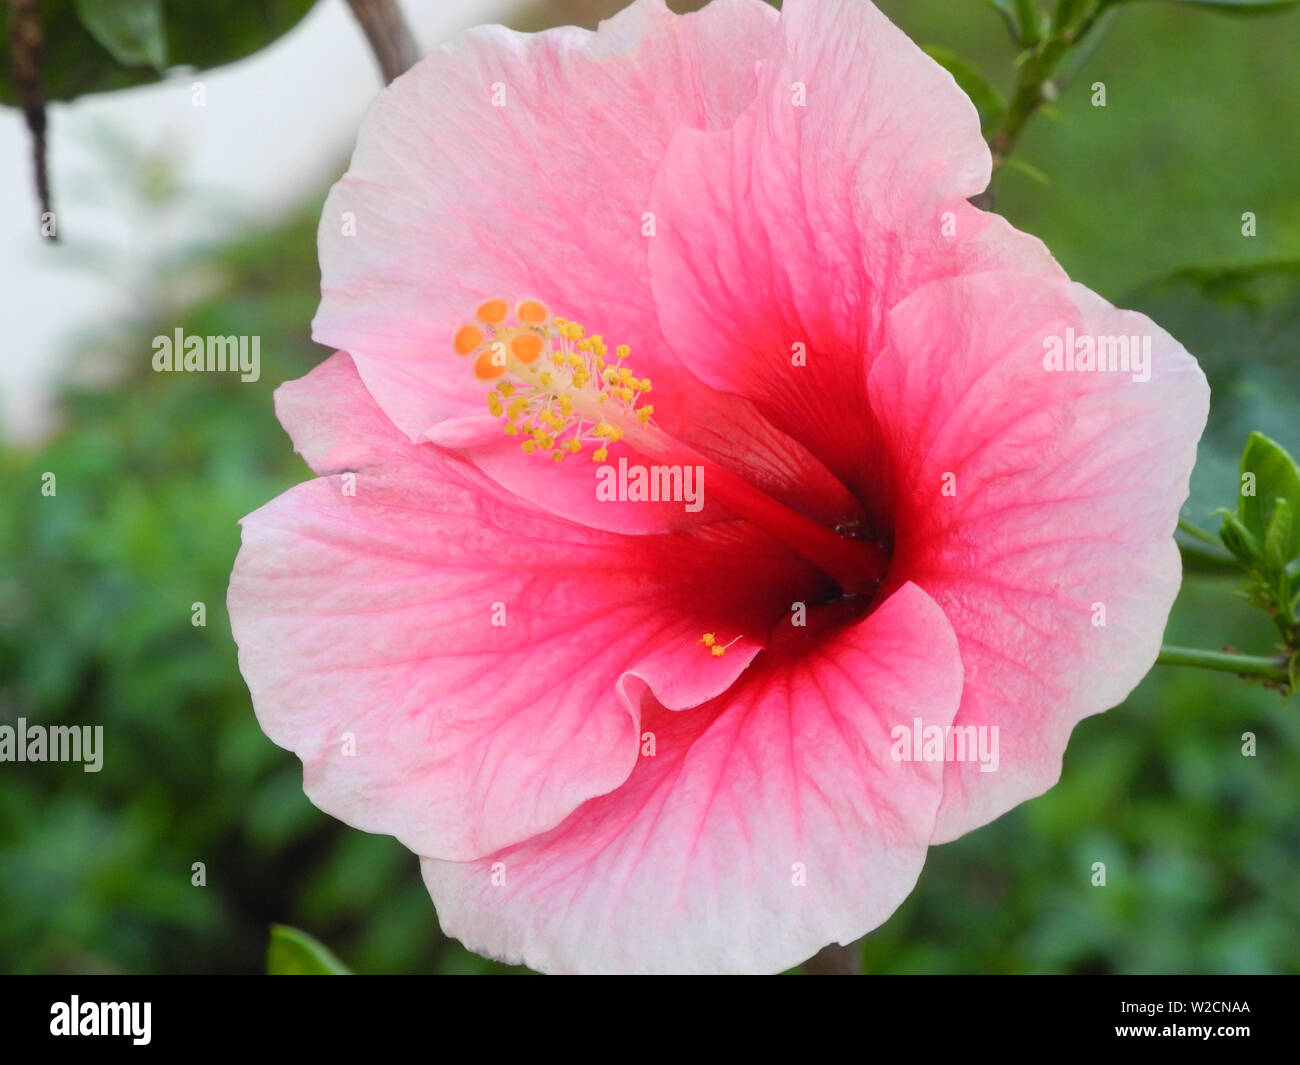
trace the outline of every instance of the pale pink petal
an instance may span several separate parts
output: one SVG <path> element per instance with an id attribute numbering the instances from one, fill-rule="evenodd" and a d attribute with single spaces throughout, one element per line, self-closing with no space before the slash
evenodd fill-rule
<path id="1" fill-rule="evenodd" d="M 997 266 L 1060 273 L 1041 243 L 965 202 L 987 184 L 991 163 L 974 108 L 950 76 L 865 0 L 791 0 L 783 9 L 784 52 L 764 64 L 755 100 L 729 129 L 678 131 L 659 170 L 652 198 L 658 232 L 650 248 L 652 279 L 663 332 L 685 368 L 711 386 L 752 398 L 770 421 L 798 440 L 859 494 L 868 486 L 871 464 L 867 421 L 861 415 L 867 369 L 880 349 L 885 311 L 910 291 L 927 280 Z"/>
<path id="2" fill-rule="evenodd" d="M 580 803 L 621 784 L 635 763 L 641 692 L 646 687 L 677 710 L 696 705 L 726 690 L 761 647 L 766 628 L 813 579 L 805 566 L 751 527 L 732 522 L 673 536 L 618 536 L 563 522 L 510 496 L 469 465 L 430 445 L 413 445 L 387 421 L 369 397 L 345 354 L 277 392 L 277 409 L 303 455 L 326 476 L 295 488 L 244 520 L 244 540 L 230 584 L 229 610 L 243 670 L 263 730 L 304 760 L 306 793 L 319 807 L 362 829 L 392 834 L 418 853 L 461 859 L 476 857 L 553 827 Z M 719 659 L 698 643 L 702 632 L 715 630 L 749 637 Z M 502 607 L 506 625 L 491 623 Z M 354 495 L 344 490 L 354 473 Z"/>
<path id="3" fill-rule="evenodd" d="M 910 891 L 924 862 L 941 787 L 940 763 L 892 759 L 894 727 L 912 728 L 915 717 L 940 727 L 948 724 L 959 699 L 962 678 L 953 636 L 939 608 L 919 590 L 908 585 L 862 622 L 831 632 L 812 632 L 819 620 L 810 614 L 809 636 L 800 644 L 780 636 L 734 688 L 714 702 L 673 715 L 646 703 L 641 726 L 655 736 L 656 754 L 642 759 L 619 790 L 585 804 L 553 832 L 473 864 L 425 859 L 422 867 L 444 929 L 476 952 L 550 972 L 768 972 L 797 964 L 831 941 L 850 942 L 883 921 Z"/>
<path id="4" fill-rule="evenodd" d="M 648 281 L 643 222 L 655 169 L 673 132 L 683 124 L 712 129 L 728 125 L 753 96 L 756 62 L 777 42 L 777 13 L 759 0 L 720 0 L 689 16 L 673 16 L 660 0 L 638 0 L 593 32 L 567 27 L 526 35 L 493 26 L 474 29 L 437 48 L 379 96 L 363 124 L 349 171 L 329 195 L 319 231 L 323 300 L 313 328 L 318 341 L 348 350 L 380 407 L 414 440 L 440 420 L 481 410 L 481 388 L 449 352 L 454 331 L 486 297 L 537 298 L 563 316 L 583 321 L 592 331 L 635 344 L 639 373 L 655 373 L 657 321 Z"/>
<path id="5" fill-rule="evenodd" d="M 1208 386 L 1195 362 L 1174 339 L 1140 314 L 1118 311 L 1081 286 L 1011 274 L 983 274 L 924 287 L 891 312 L 887 348 L 870 375 L 871 405 L 893 464 L 894 573 L 925 588 L 943 607 L 955 628 L 966 672 L 959 724 L 1000 726 L 1000 765 L 990 773 L 971 763 L 950 765 L 935 841 L 952 839 L 1047 789 L 1057 780 L 1068 736 L 1078 720 L 1119 703 L 1152 666 L 1180 579 L 1180 556 L 1172 537 L 1208 409 Z M 1134 380 L 1134 372 L 1046 372 L 1046 338 L 1082 335 L 1150 337 L 1152 352 L 1149 381 Z"/>

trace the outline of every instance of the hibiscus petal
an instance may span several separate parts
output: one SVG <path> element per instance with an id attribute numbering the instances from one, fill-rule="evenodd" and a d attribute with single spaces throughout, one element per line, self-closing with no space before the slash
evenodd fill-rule
<path id="1" fill-rule="evenodd" d="M 482 389 L 449 351 L 453 332 L 488 296 L 531 297 L 612 337 L 638 342 L 638 370 L 653 373 L 657 322 L 648 280 L 642 221 L 655 169 L 673 132 L 683 123 L 708 128 L 726 125 L 749 102 L 755 88 L 754 64 L 775 45 L 777 14 L 758 0 L 721 0 L 690 16 L 673 16 L 660 0 L 639 0 L 593 32 L 567 27 L 525 36 L 498 26 L 475 28 L 436 49 L 379 96 L 363 124 L 349 171 L 327 198 L 319 233 L 323 299 L 313 327 L 316 340 L 350 351 L 364 381 L 385 413 L 414 440 L 441 419 L 480 412 Z"/>
<path id="2" fill-rule="evenodd" d="M 961 671 L 954 639 L 941 610 L 916 587 L 903 587 L 863 621 L 796 649 L 775 644 L 727 695 L 687 713 L 667 714 L 647 705 L 642 727 L 655 734 L 656 753 L 641 760 L 624 786 L 583 806 L 553 832 L 475 863 L 423 860 L 424 875 L 445 931 L 479 953 L 550 972 L 768 972 L 795 965 L 831 941 L 850 942 L 883 921 L 912 889 L 924 861 L 941 786 L 940 763 L 892 760 L 892 728 L 911 728 L 916 716 L 941 727 L 949 722 L 960 697 Z"/>
<path id="3" fill-rule="evenodd" d="M 679 536 L 622 536 L 581 528 L 518 502 L 472 468 L 431 445 L 412 445 L 373 403 L 346 355 L 340 354 L 277 393 L 277 407 L 299 450 L 326 476 L 293 489 L 245 519 L 243 545 L 232 576 L 228 605 L 243 670 L 264 732 L 303 758 L 307 793 L 319 807 L 364 830 L 391 833 L 416 852 L 467 860 L 553 827 L 582 802 L 621 784 L 635 763 L 642 687 L 679 710 L 708 700 L 731 685 L 763 644 L 753 619 L 778 616 L 810 578 L 807 568 L 750 527 L 734 522 Z M 700 633 L 715 630 L 750 636 L 719 659 L 699 644 Z M 773 577 L 760 588 L 748 578 L 756 566 Z M 354 496 L 344 493 L 349 472 L 355 475 Z"/>
<path id="4" fill-rule="evenodd" d="M 685 367 L 713 387 L 751 398 L 770 421 L 798 440 L 861 496 L 870 464 L 868 427 L 861 415 L 867 370 L 881 343 L 885 310 L 927 280 L 993 267 L 1060 273 L 1041 243 L 965 202 L 987 184 L 991 164 L 976 112 L 952 78 L 869 3 L 858 0 L 789 1 L 783 8 L 784 52 L 763 66 L 756 99 L 731 127 L 721 131 L 680 130 L 669 147 L 652 192 L 658 232 L 650 247 L 651 274 L 663 331 Z"/>
<path id="5" fill-rule="evenodd" d="M 957 633 L 967 679 L 957 724 L 1000 726 L 1000 754 L 996 772 L 969 761 L 949 766 L 935 841 L 951 840 L 1051 786 L 1059 777 L 1063 752 L 1075 723 L 1120 702 L 1152 666 L 1180 579 L 1180 556 L 1172 537 L 1208 411 L 1208 386 L 1196 363 L 1175 340 L 1142 315 L 1117 310 L 1081 286 L 1008 274 L 985 274 L 927 285 L 890 314 L 888 348 L 870 374 L 870 400 L 894 464 L 895 573 L 922 586 L 943 606 Z M 1075 336 L 1151 338 L 1150 380 L 1134 380 L 1134 372 L 1048 372 L 1043 368 L 1049 337 L 1067 341 L 1070 328 Z"/>

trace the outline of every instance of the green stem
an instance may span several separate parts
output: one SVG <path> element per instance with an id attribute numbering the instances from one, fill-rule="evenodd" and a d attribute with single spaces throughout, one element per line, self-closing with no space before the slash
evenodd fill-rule
<path id="1" fill-rule="evenodd" d="M 1165 645 L 1160 650 L 1156 663 L 1162 665 L 1187 666 L 1231 673 L 1245 677 L 1256 677 L 1280 683 L 1288 682 L 1287 659 L 1281 656 L 1248 656 L 1232 652 L 1214 651 Z"/>
<path id="2" fill-rule="evenodd" d="M 1024 56 L 1009 103 L 988 138 L 995 173 L 1011 152 L 1026 125 L 1044 104 L 1058 96 L 1064 79 L 1058 77 L 1052 87 L 1048 86 L 1062 59 L 1107 20 L 1108 9 L 1102 9 L 1074 26 L 1054 26 L 1047 37 L 1039 40 L 1025 40 L 1030 47 Z"/>
<path id="3" fill-rule="evenodd" d="M 1220 543 L 1219 539 L 1207 531 L 1180 517 L 1177 524 L 1179 529 L 1199 539 L 1219 547 Z"/>

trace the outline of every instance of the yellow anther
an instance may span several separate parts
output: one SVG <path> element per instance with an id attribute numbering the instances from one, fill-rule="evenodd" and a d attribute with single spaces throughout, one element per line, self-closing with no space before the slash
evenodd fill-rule
<path id="1" fill-rule="evenodd" d="M 721 657 L 726 654 L 727 647 L 720 645 L 715 645 L 711 647 L 711 654 L 715 657 Z"/>
<path id="2" fill-rule="evenodd" d="M 608 458 L 611 444 L 649 424 L 653 407 L 635 408 L 641 393 L 650 391 L 650 379 L 638 379 L 630 368 L 616 363 L 603 334 L 588 334 L 583 324 L 559 316 L 551 317 L 549 308 L 536 299 L 510 300 L 494 298 L 482 302 L 453 338 L 453 348 L 468 359 L 476 378 L 494 387 L 485 397 L 492 417 L 500 418 L 504 434 L 521 438 L 520 446 L 526 453 L 551 451 L 554 462 L 583 451 L 592 442 L 596 462 Z M 630 345 L 621 344 L 615 349 L 619 360 L 630 355 Z"/>
<path id="3" fill-rule="evenodd" d="M 707 647 L 711 647 L 715 645 L 716 641 L 716 635 L 713 633 L 704 633 L 701 638 L 700 642 Z"/>

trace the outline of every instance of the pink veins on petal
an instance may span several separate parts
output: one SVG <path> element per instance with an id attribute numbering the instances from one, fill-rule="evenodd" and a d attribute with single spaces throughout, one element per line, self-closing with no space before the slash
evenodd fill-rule
<path id="1" fill-rule="evenodd" d="M 303 759 L 305 792 L 319 807 L 361 829 L 392 834 L 418 855 L 444 930 L 482 954 L 552 972 L 777 971 L 880 925 L 914 887 L 930 844 L 956 838 L 1053 785 L 1072 726 L 1122 700 L 1152 664 L 1181 573 L 1172 535 L 1207 411 L 1207 386 L 1194 360 L 1160 327 L 1071 283 L 1039 242 L 969 204 L 991 173 L 975 110 L 953 81 L 865 0 L 716 0 L 690 16 L 639 0 L 592 33 L 568 27 L 530 35 L 484 26 L 439 47 L 377 98 L 321 220 L 322 301 L 313 335 L 339 352 L 276 393 L 276 413 L 316 476 L 246 517 L 228 600 L 241 666 L 266 735 Z M 1043 361 L 1046 340 L 1072 335 L 1139 337 L 1152 354 L 1148 381 L 1112 372 L 1051 373 Z M 999 762 L 899 754 L 917 724 L 942 731 L 998 729 Z M 644 469 L 698 474 L 701 502 L 597 493 L 599 478 Z"/>

